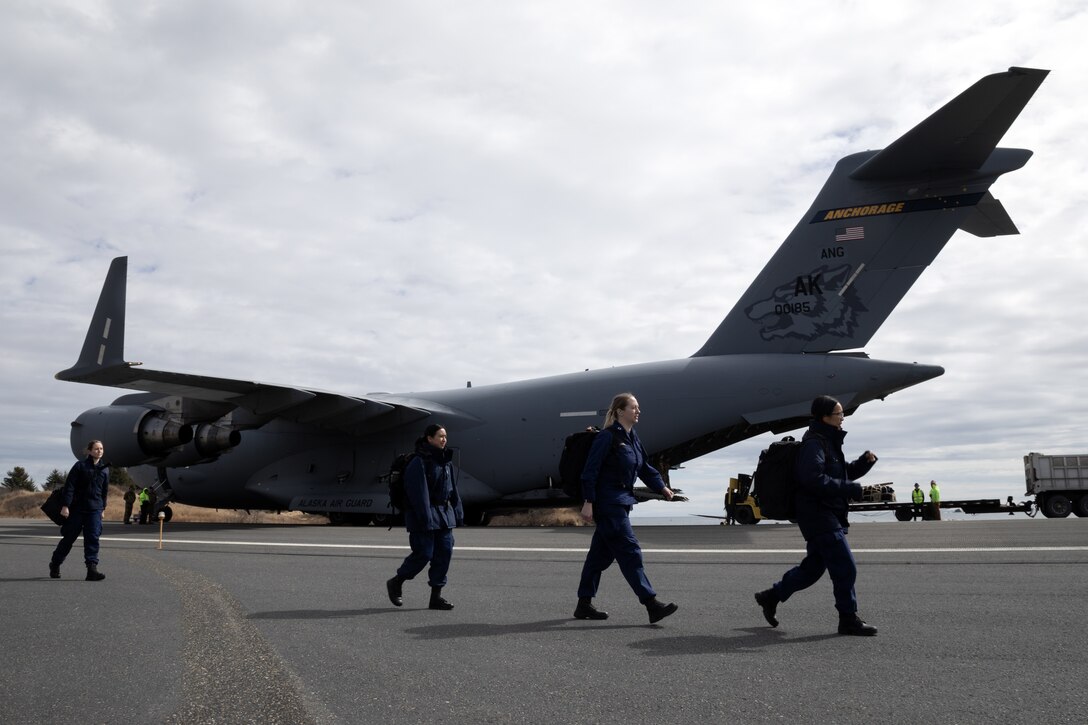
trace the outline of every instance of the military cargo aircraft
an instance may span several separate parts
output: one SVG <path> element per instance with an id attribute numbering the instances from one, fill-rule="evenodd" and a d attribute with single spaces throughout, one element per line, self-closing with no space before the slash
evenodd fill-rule
<path id="1" fill-rule="evenodd" d="M 767 431 L 784 432 L 806 425 L 811 398 L 824 393 L 838 397 L 849 414 L 862 405 L 943 374 L 940 366 L 875 360 L 860 351 L 957 229 L 984 237 L 1019 233 L 1008 214 L 988 190 L 1001 174 L 1022 168 L 1033 152 L 996 146 L 1049 72 L 1017 67 L 981 79 L 883 150 L 855 153 L 840 160 L 809 209 L 752 284 L 698 351 L 686 358 L 573 373 L 518 382 L 405 394 L 339 394 L 308 388 L 152 370 L 124 360 L 127 257 L 113 259 L 77 363 L 56 375 L 57 379 L 140 391 L 80 414 L 71 427 L 72 450 L 78 457 L 89 439 L 102 439 L 113 465 L 154 468 L 160 499 L 207 507 L 328 513 L 334 521 L 383 522 L 390 513 L 384 476 L 396 454 L 410 451 L 427 423 L 446 425 L 458 445 L 459 488 L 471 521 L 482 522 L 491 510 L 571 503 L 558 487 L 559 456 L 566 436 L 600 421 L 613 394 L 632 390 L 650 415 L 638 431 L 656 467 L 664 473 L 684 462 Z"/>

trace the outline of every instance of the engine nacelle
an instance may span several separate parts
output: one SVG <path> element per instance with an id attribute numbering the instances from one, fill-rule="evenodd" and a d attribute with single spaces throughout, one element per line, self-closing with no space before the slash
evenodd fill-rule
<path id="1" fill-rule="evenodd" d="M 157 462 L 169 454 L 171 450 L 193 441 L 194 433 L 190 425 L 180 423 L 164 410 L 140 405 L 115 405 L 90 409 L 84 412 L 72 423 L 71 438 L 71 447 L 77 458 L 85 458 L 88 441 L 102 440 L 105 450 L 105 460 L 115 465 L 125 467 Z"/>
<path id="2" fill-rule="evenodd" d="M 190 466 L 205 462 L 212 461 L 239 444 L 241 440 L 241 433 L 237 430 L 212 423 L 201 423 L 196 426 L 193 440 L 182 448 L 171 452 L 161 465 L 172 468 Z"/>

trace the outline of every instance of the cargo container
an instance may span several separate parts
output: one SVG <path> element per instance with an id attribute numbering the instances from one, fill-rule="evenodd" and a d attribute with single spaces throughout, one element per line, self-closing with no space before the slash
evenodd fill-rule
<path id="1" fill-rule="evenodd" d="M 1024 457 L 1026 485 L 1026 494 L 1034 497 L 1039 510 L 1048 518 L 1063 518 L 1072 513 L 1079 517 L 1088 516 L 1088 454 L 1078 455 L 1048 455 L 1032 452 Z"/>

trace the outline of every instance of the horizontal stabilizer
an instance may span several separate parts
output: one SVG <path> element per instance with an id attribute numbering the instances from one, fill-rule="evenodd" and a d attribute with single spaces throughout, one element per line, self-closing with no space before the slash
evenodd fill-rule
<path id="1" fill-rule="evenodd" d="M 1049 70 L 1014 68 L 1006 72 L 984 77 L 921 123 L 857 168 L 851 175 L 852 179 L 870 181 L 928 174 L 945 171 L 965 171 L 978 169 L 982 166 L 1048 74 Z"/>

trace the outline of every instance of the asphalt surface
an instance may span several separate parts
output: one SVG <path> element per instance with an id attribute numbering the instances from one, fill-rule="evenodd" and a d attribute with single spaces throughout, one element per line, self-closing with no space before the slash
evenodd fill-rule
<path id="1" fill-rule="evenodd" d="M 390 606 L 383 585 L 408 550 L 402 529 L 170 524 L 160 551 L 156 528 L 106 524 L 100 566 L 107 580 L 85 583 L 80 541 L 55 581 L 46 572 L 58 529 L 47 522 L 0 519 L 1 665 L 5 674 L 0 723 L 607 723 L 727 721 L 733 723 L 1084 723 L 1087 711 L 1088 520 L 1009 520 L 855 524 L 849 536 L 858 560 L 860 615 L 881 630 L 874 639 L 838 636 L 830 584 L 826 578 L 780 607 L 778 629 L 768 627 L 751 597 L 801 558 L 803 543 L 795 527 L 787 525 L 640 527 L 648 574 L 663 599 L 680 605 L 677 614 L 653 626 L 615 567 L 605 573 L 597 605 L 612 615 L 604 622 L 574 621 L 575 588 L 591 529 L 460 529 L 446 595 L 457 607 L 449 612 L 429 611 L 425 578 L 406 583 L 404 608 Z"/>

